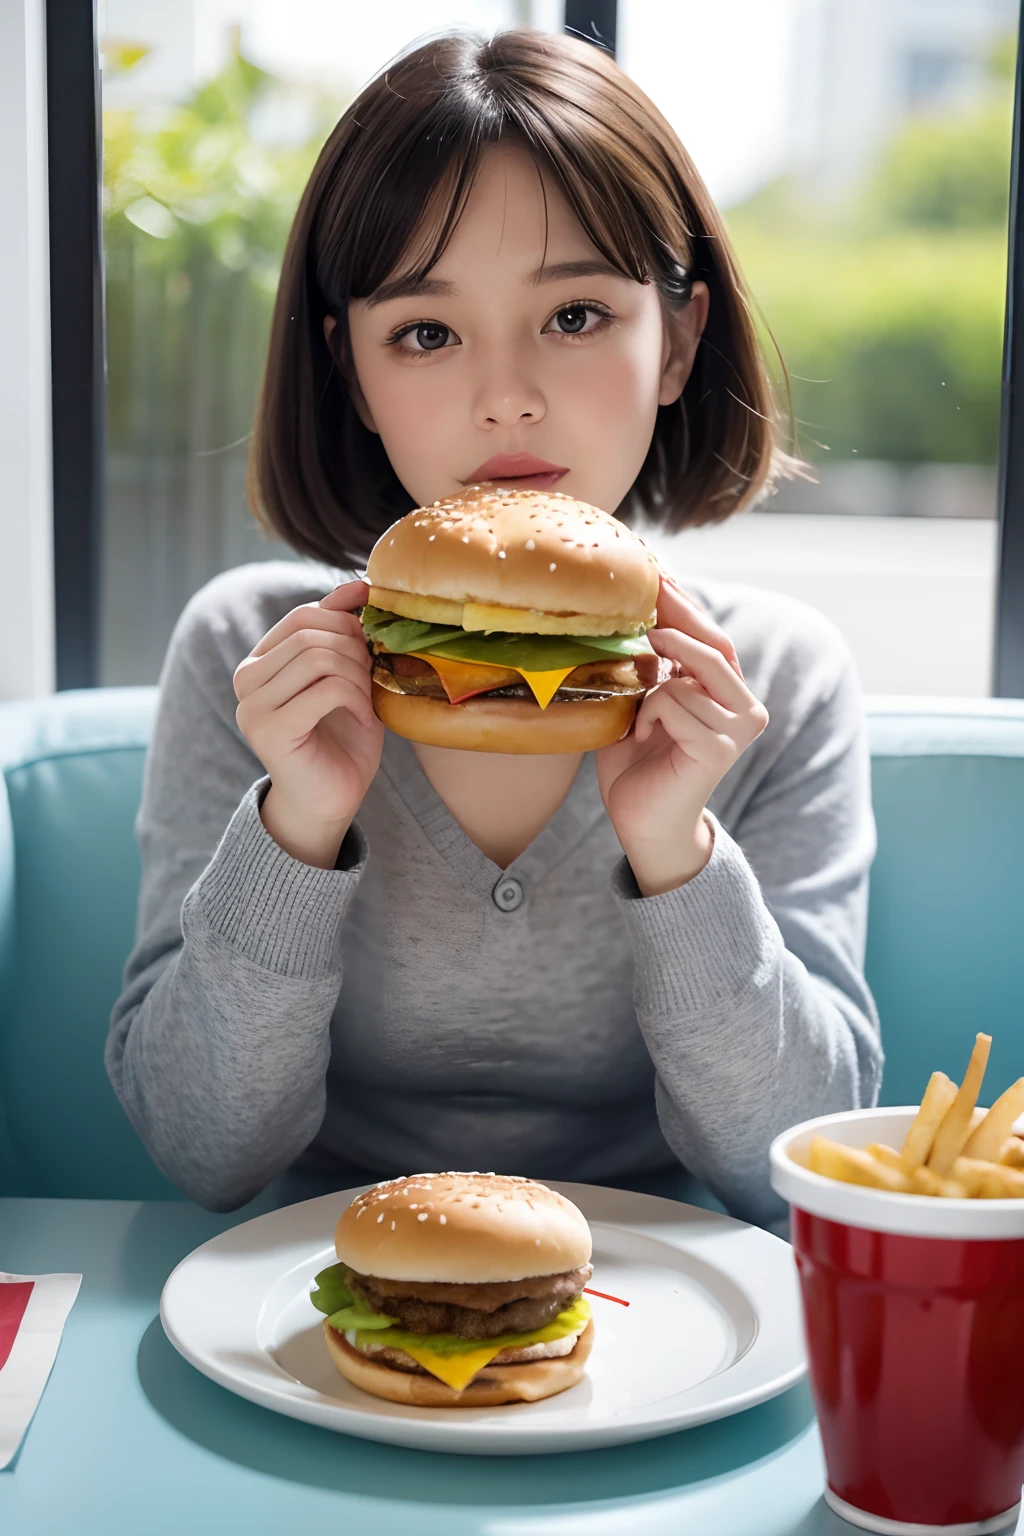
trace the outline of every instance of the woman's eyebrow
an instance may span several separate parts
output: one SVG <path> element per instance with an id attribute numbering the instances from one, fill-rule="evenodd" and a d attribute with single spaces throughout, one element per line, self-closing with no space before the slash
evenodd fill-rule
<path id="1" fill-rule="evenodd" d="M 548 282 L 598 276 L 625 278 L 625 274 L 603 258 L 589 259 L 565 262 L 539 268 L 532 275 L 529 281 L 533 287 Z"/>
<path id="2" fill-rule="evenodd" d="M 426 276 L 405 275 L 381 285 L 366 301 L 368 307 L 374 307 L 398 299 L 425 297 L 442 297 L 451 298 L 457 296 L 456 286 L 452 282 Z M 539 268 L 527 279 L 529 286 L 538 286 L 545 283 L 597 276 L 607 276 L 631 280 L 602 257 L 555 264 Z"/>

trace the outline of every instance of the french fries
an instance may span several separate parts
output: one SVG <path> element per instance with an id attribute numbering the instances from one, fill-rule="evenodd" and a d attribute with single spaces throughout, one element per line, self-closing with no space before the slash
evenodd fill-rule
<path id="1" fill-rule="evenodd" d="M 1011 1132 L 1014 1124 L 1024 1111 L 1024 1077 L 1020 1078 L 995 1101 L 982 1122 L 970 1135 L 961 1154 L 966 1158 L 992 1162 L 998 1161 L 1000 1152 Z"/>
<path id="2" fill-rule="evenodd" d="M 998 1163 L 973 1159 L 964 1156 L 957 1159 L 954 1165 L 954 1178 L 964 1185 L 969 1196 L 976 1198 L 1024 1198 L 1024 1171 L 1007 1167 Z"/>
<path id="3" fill-rule="evenodd" d="M 809 1164 L 811 1171 L 845 1182 L 860 1184 L 894 1192 L 907 1192 L 911 1186 L 904 1174 L 877 1161 L 864 1150 L 848 1147 L 816 1135 L 811 1144 Z"/>
<path id="4" fill-rule="evenodd" d="M 934 1072 L 930 1079 L 916 1117 L 906 1136 L 901 1154 L 901 1165 L 903 1172 L 909 1176 L 928 1159 L 939 1126 L 956 1098 L 958 1088 L 943 1072 Z"/>
<path id="5" fill-rule="evenodd" d="M 957 1179 L 946 1179 L 937 1174 L 926 1165 L 917 1168 L 911 1178 L 911 1185 L 913 1193 L 942 1198 L 967 1198 L 969 1193 L 968 1186 Z"/>
<path id="6" fill-rule="evenodd" d="M 969 1063 L 962 1083 L 951 1106 L 947 1111 L 937 1131 L 927 1161 L 928 1166 L 941 1177 L 946 1177 L 951 1173 L 953 1164 L 962 1151 L 971 1132 L 970 1127 L 985 1071 L 991 1044 L 991 1036 L 978 1032 Z"/>
<path id="7" fill-rule="evenodd" d="M 946 1199 L 1024 1199 L 1024 1138 L 1012 1134 L 1012 1127 L 1024 1114 L 1024 1076 L 1017 1080 L 986 1110 L 977 1105 L 991 1045 L 991 1036 L 979 1032 L 960 1087 L 942 1072 L 934 1072 L 900 1150 L 874 1141 L 863 1149 L 840 1144 L 820 1135 L 813 1136 L 806 1164 L 811 1171 L 830 1178 L 892 1193 L 906 1193 Z"/>

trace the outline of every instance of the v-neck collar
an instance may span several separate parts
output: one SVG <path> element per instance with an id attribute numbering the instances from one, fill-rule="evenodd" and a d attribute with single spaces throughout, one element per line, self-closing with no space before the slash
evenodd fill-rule
<path id="1" fill-rule="evenodd" d="M 593 752 L 586 753 L 563 801 L 530 844 L 505 870 L 477 847 L 460 826 L 423 771 L 410 742 L 386 730 L 381 767 L 388 780 L 438 853 L 478 892 L 489 895 L 502 875 L 515 877 L 534 885 L 552 870 L 571 852 L 605 813 L 600 794 Z"/>

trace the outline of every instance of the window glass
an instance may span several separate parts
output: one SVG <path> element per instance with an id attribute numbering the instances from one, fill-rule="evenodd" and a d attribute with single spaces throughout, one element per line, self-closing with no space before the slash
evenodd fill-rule
<path id="1" fill-rule="evenodd" d="M 288 550 L 262 537 L 247 508 L 244 487 L 247 436 L 262 364 L 281 253 L 297 200 L 322 143 L 348 101 L 386 60 L 418 36 L 446 27 L 469 26 L 485 33 L 516 24 L 559 29 L 562 7 L 543 0 L 402 0 L 366 7 L 319 0 L 108 0 L 101 6 L 108 393 L 108 480 L 103 532 L 101 682 L 111 684 L 155 681 L 174 621 L 188 597 L 218 571 L 252 559 L 289 558 Z"/>
<path id="2" fill-rule="evenodd" d="M 666 111 L 724 209 L 752 290 L 789 369 L 801 451 L 820 468 L 821 485 L 792 484 L 774 504 L 781 507 L 994 517 L 1015 35 L 1020 6 L 1011 0 L 724 0 L 712 8 L 685 1 L 660 7 L 656 37 L 645 0 L 620 0 L 620 61 Z"/>
<path id="3" fill-rule="evenodd" d="M 688 147 L 726 218 L 760 315 L 786 363 L 799 454 L 810 464 L 814 477 L 786 480 L 758 517 L 685 538 L 681 547 L 690 566 L 782 588 L 823 606 L 848 632 L 868 688 L 890 691 L 987 693 L 995 552 L 996 491 L 1011 129 L 1018 0 L 718 0 L 712 7 L 695 0 L 619 0 L 619 61 L 660 106 Z M 958 646 L 945 616 L 959 591 Z"/>

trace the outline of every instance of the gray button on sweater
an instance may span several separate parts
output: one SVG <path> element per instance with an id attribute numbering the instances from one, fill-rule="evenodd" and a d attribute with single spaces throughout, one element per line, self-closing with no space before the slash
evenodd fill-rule
<path id="1" fill-rule="evenodd" d="M 310 868 L 287 855 L 263 829 L 258 807 L 269 781 L 236 726 L 232 671 L 266 631 L 294 606 L 320 598 L 338 574 L 313 564 L 270 563 L 245 567 L 213 580 L 185 609 L 169 648 L 137 825 L 143 868 L 136 940 L 112 1020 L 105 1059 L 116 1093 L 155 1161 L 187 1194 L 216 1209 L 241 1205 L 291 1165 L 404 1172 L 463 1167 L 594 1182 L 638 1176 L 682 1161 L 738 1215 L 767 1222 L 781 1210 L 768 1185 L 767 1145 L 794 1121 L 874 1101 L 882 1065 L 876 1017 L 862 974 L 868 870 L 874 846 L 865 737 L 853 665 L 833 629 L 809 609 L 754 589 L 701 586 L 701 598 L 734 639 L 747 680 L 772 720 L 712 796 L 715 845 L 708 867 L 680 890 L 641 899 L 600 800 L 593 757 L 587 756 L 565 801 L 533 843 L 504 873 L 468 839 L 424 776 L 408 743 L 388 733 L 382 765 L 333 871 Z"/>

